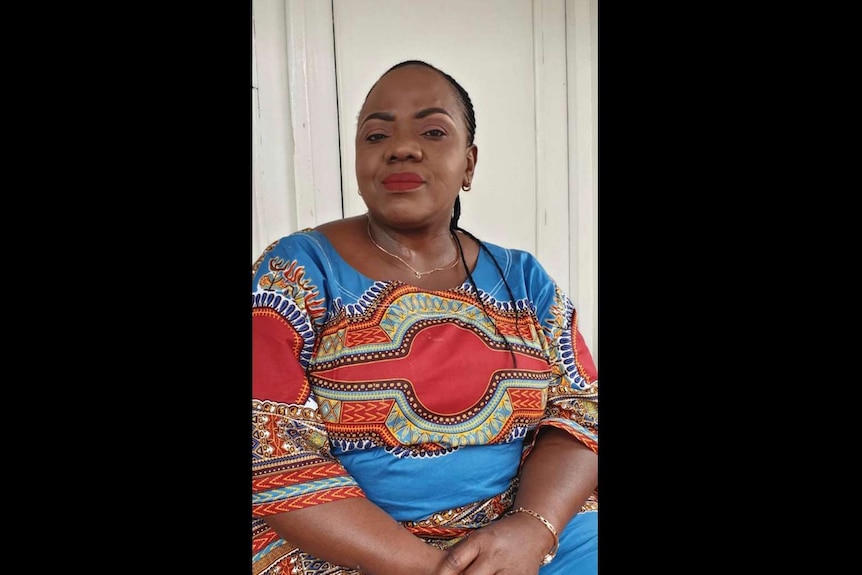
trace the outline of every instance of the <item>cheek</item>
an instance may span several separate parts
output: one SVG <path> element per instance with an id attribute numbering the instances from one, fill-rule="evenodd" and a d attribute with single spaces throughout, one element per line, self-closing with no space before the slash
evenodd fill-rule
<path id="1" fill-rule="evenodd" d="M 367 153 L 356 153 L 355 166 L 356 176 L 361 179 L 370 177 L 374 173 L 375 165 Z"/>
<path id="2" fill-rule="evenodd" d="M 446 165 L 446 175 L 447 179 L 451 179 L 453 181 L 457 181 L 460 186 L 460 182 L 467 169 L 467 161 L 466 157 L 453 157 Z"/>

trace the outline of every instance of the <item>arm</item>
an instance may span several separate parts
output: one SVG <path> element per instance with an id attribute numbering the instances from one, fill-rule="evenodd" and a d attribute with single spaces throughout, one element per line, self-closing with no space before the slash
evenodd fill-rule
<path id="1" fill-rule="evenodd" d="M 269 565 L 271 554 L 281 556 L 296 547 L 323 560 L 372 575 L 395 575 L 408 572 L 421 575 L 444 558 L 444 553 L 415 536 L 366 498 L 365 493 L 343 466 L 330 452 L 325 428 L 320 420 L 318 410 L 292 404 L 253 400 L 252 512 L 260 526 L 253 547 L 259 555 L 260 565 Z M 257 340 L 264 341 L 262 333 Z"/>
<path id="2" fill-rule="evenodd" d="M 523 464 L 520 485 L 513 508 L 523 507 L 538 513 L 550 522 L 560 533 L 565 525 L 580 511 L 582 506 L 595 489 L 598 482 L 598 458 L 596 453 L 564 431 L 550 427 L 542 429 L 530 455 Z M 510 520 L 518 520 L 531 526 L 545 545 L 540 561 L 551 548 L 553 537 L 548 529 L 534 518 L 520 512 L 506 518 Z"/>
<path id="3" fill-rule="evenodd" d="M 597 454 L 566 431 L 549 427 L 541 431 L 529 456 L 522 466 L 520 486 L 512 508 L 524 507 L 540 514 L 554 526 L 559 534 L 596 488 L 598 475 Z M 542 561 L 554 544 L 553 535 L 541 522 L 525 513 L 516 513 L 503 517 L 480 529 L 450 551 L 442 568 L 436 574 L 462 573 L 467 567 L 476 568 L 497 565 L 490 572 L 515 575 L 536 574 Z"/>
<path id="4" fill-rule="evenodd" d="M 558 535 L 596 490 L 598 481 L 598 391 L 597 370 L 582 336 L 577 329 L 577 315 L 569 299 L 551 282 L 537 308 L 543 310 L 549 345 L 549 358 L 555 374 L 548 388 L 548 400 L 544 417 L 537 427 L 533 445 L 526 445 L 519 474 L 520 484 L 512 509 L 523 507 L 541 515 L 554 526 Z M 517 513 L 503 517 L 480 529 L 450 551 L 447 562 L 461 572 L 472 564 L 479 568 L 494 565 L 490 572 L 519 575 L 536 573 L 542 560 L 554 544 L 553 535 L 540 521 L 526 513 Z"/>
<path id="5" fill-rule="evenodd" d="M 408 531 L 378 507 L 366 499 L 348 499 L 266 517 L 265 522 L 285 539 L 297 545 L 305 551 L 335 564 L 359 570 L 370 575 L 403 575 L 407 573 L 418 575 L 434 573 L 433 568 L 444 560 L 445 552 L 429 545 Z"/>
<path id="6" fill-rule="evenodd" d="M 360 486 L 330 451 L 329 440 L 324 421 L 306 374 L 308 363 L 315 347 L 315 323 L 325 315 L 326 294 L 318 282 L 325 274 L 306 261 L 298 262 L 293 257 L 300 249 L 287 250 L 283 245 L 272 245 L 255 271 L 252 319 L 253 372 L 252 377 L 252 510 L 255 520 L 253 549 L 261 567 L 295 547 L 331 563 L 373 575 L 425 574 L 445 557 L 444 552 L 429 545 L 405 529 L 381 509 L 368 500 Z"/>
<path id="7" fill-rule="evenodd" d="M 373 575 L 423 574 L 444 558 L 444 552 L 429 545 L 411 533 L 369 500 L 355 480 L 331 453 L 325 428 L 311 399 L 304 407 L 294 403 L 253 400 L 252 512 L 270 529 L 258 533 L 256 547 L 266 556 L 265 548 L 282 555 L 295 547 L 331 563 Z M 270 339 L 262 328 L 257 334 L 255 347 Z M 258 383 L 266 378 L 262 374 Z"/>
<path id="8" fill-rule="evenodd" d="M 312 554 L 337 564 L 354 568 L 370 575 L 436 574 L 453 575 L 460 573 L 483 551 L 509 569 L 499 573 L 524 574 L 537 572 L 539 564 L 554 542 L 551 534 L 539 521 L 522 513 L 505 517 L 469 537 L 476 546 L 472 550 L 465 545 L 457 546 L 448 553 L 432 547 L 413 535 L 367 499 L 350 499 L 266 517 L 265 521 L 282 537 Z M 594 490 L 597 480 L 597 455 L 564 431 L 549 428 L 542 431 L 521 473 L 521 484 L 513 508 L 522 506 L 539 512 L 560 531 Z"/>
<path id="9" fill-rule="evenodd" d="M 551 306 L 552 314 L 556 319 L 549 322 L 548 333 L 556 351 L 554 358 L 570 357 L 572 361 L 557 361 L 558 376 L 549 389 L 546 416 L 537 429 L 534 445 L 525 451 L 520 476 L 520 487 L 512 508 L 523 507 L 539 514 L 551 523 L 559 533 L 578 512 L 598 486 L 598 384 L 596 367 L 584 340 L 577 328 L 577 314 L 570 301 L 560 290 L 555 288 L 555 304 Z M 529 519 L 533 527 L 545 530 L 545 540 L 553 544 L 553 536 L 547 528 L 534 518 L 518 512 L 507 519 L 519 518 L 522 523 Z"/>

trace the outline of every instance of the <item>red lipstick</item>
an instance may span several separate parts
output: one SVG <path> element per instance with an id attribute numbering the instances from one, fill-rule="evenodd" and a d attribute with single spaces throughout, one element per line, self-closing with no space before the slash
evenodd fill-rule
<path id="1" fill-rule="evenodd" d="M 403 191 L 415 189 L 424 183 L 424 181 L 419 174 L 409 172 L 393 173 L 383 179 L 383 184 L 386 189 Z"/>

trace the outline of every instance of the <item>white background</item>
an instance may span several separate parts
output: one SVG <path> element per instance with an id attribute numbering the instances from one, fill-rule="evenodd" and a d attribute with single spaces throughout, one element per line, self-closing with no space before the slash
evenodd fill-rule
<path id="1" fill-rule="evenodd" d="M 469 92 L 476 111 L 478 162 L 471 192 L 463 193 L 460 225 L 485 241 L 533 252 L 572 298 L 579 312 L 579 328 L 598 360 L 597 144 L 598 0 L 439 0 L 415 2 L 400 0 L 253 0 L 253 165 L 254 171 L 252 261 L 269 243 L 296 230 L 365 211 L 354 177 L 354 134 L 358 112 L 371 85 L 390 66 L 405 59 L 421 59 L 449 73 Z"/>

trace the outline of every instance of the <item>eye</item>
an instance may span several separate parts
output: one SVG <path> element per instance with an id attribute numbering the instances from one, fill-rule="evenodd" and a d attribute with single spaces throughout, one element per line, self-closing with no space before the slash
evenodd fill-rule
<path id="1" fill-rule="evenodd" d="M 423 136 L 424 135 L 434 138 L 437 138 L 445 136 L 446 134 L 445 132 L 439 129 L 433 128 L 423 132 Z"/>
<path id="2" fill-rule="evenodd" d="M 382 140 L 386 137 L 384 134 L 380 133 L 374 133 L 367 136 L 366 136 L 365 140 L 371 142 L 376 142 Z"/>

